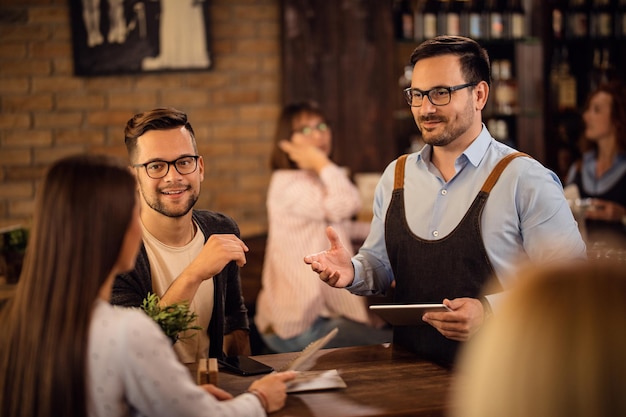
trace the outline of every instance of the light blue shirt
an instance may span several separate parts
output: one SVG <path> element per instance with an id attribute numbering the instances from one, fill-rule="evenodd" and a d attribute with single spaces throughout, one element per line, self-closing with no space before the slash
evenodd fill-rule
<path id="1" fill-rule="evenodd" d="M 534 263 L 585 257 L 585 245 L 564 195 L 559 177 L 532 158 L 520 157 L 514 159 L 504 171 L 490 194 L 483 212 L 481 232 L 486 251 L 498 278 L 505 290 L 511 287 L 516 267 L 528 262 Z M 494 167 L 505 156 L 516 151 L 494 139 L 483 125 L 481 133 L 455 161 L 456 173 L 449 181 L 445 181 L 439 171 L 431 162 L 432 147 L 427 145 L 421 150 L 408 156 L 405 169 L 404 192 L 407 223 L 413 233 L 423 239 L 436 240 L 445 237 L 458 225 Z M 352 259 L 356 277 L 348 290 L 359 295 L 369 295 L 384 292 L 394 279 L 385 244 L 385 216 L 392 196 L 396 160 L 385 169 L 376 188 L 370 234 L 357 254 Z M 492 305 L 496 297 L 488 297 Z"/>
<path id="2" fill-rule="evenodd" d="M 597 153 L 594 151 L 588 151 L 582 157 L 582 161 L 581 178 L 583 187 L 585 192 L 592 196 L 600 195 L 605 193 L 615 186 L 626 173 L 626 157 L 622 154 L 616 155 L 610 168 L 599 178 L 596 177 L 597 162 Z M 578 164 L 574 163 L 570 168 L 567 175 L 566 184 L 573 183 L 578 171 Z"/>

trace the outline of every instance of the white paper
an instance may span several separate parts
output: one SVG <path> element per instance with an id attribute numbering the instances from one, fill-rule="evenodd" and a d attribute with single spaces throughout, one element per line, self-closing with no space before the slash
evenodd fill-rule
<path id="1" fill-rule="evenodd" d="M 345 382 L 341 377 L 336 369 L 331 370 L 317 371 L 305 371 L 299 372 L 298 376 L 293 380 L 287 383 L 287 392 L 289 393 L 342 388 L 346 388 L 347 386 Z"/>

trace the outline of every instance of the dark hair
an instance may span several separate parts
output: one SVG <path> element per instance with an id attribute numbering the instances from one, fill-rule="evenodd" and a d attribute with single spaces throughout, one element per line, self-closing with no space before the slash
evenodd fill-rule
<path id="1" fill-rule="evenodd" d="M 487 51 L 472 39 L 465 37 L 444 35 L 427 40 L 420 44 L 413 52 L 411 56 L 410 61 L 413 66 L 420 60 L 433 57 L 452 54 L 459 56 L 461 69 L 465 76 L 465 82 L 472 83 L 476 83 L 484 81 L 491 86 L 490 67 L 490 61 Z"/>
<path id="2" fill-rule="evenodd" d="M 125 137 L 125 143 L 130 160 L 134 161 L 137 145 L 137 139 L 148 131 L 155 130 L 167 130 L 182 126 L 184 126 L 190 133 L 194 150 L 197 154 L 197 146 L 193 129 L 188 120 L 187 114 L 174 108 L 163 107 L 136 114 L 127 122 L 124 133 Z"/>
<path id="3" fill-rule="evenodd" d="M 136 182 L 126 163 L 118 158 L 101 155 L 77 155 L 62 159 L 53 164 L 47 172 L 37 194 L 34 220 L 21 274 L 14 297 L 5 306 L 0 317 L 0 414 L 6 417 L 28 416 L 87 416 L 87 372 L 86 368 L 89 326 L 95 300 L 118 259 L 124 238 L 131 221 L 136 202 Z"/>
<path id="4" fill-rule="evenodd" d="M 293 121 L 298 117 L 305 115 L 317 116 L 326 121 L 326 118 L 316 102 L 312 101 L 302 101 L 289 104 L 284 107 L 279 117 L 274 138 L 273 146 L 270 158 L 270 167 L 272 170 L 285 169 L 298 169 L 297 164 L 290 160 L 288 156 L 278 145 L 282 140 L 290 140 L 293 133 Z"/>
<path id="5" fill-rule="evenodd" d="M 621 153 L 626 153 L 626 86 L 619 80 L 613 81 L 601 84 L 592 92 L 588 96 L 584 109 L 587 110 L 590 105 L 591 99 L 601 92 L 608 94 L 611 98 L 611 121 L 615 127 L 617 150 Z M 582 152 L 597 149 L 597 142 L 586 139 L 583 134 L 580 141 L 580 147 Z"/>

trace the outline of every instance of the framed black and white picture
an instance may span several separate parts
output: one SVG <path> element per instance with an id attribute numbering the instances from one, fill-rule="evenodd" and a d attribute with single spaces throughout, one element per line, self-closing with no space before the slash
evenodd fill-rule
<path id="1" fill-rule="evenodd" d="M 206 70 L 211 67 L 211 61 L 209 27 L 209 0 L 69 0 L 75 75 L 84 76 L 128 74 L 137 73 L 171 71 Z"/>

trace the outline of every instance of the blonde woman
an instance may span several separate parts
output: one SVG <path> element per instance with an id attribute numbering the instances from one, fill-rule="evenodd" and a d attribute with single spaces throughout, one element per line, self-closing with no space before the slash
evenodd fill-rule
<path id="1" fill-rule="evenodd" d="M 610 417 L 626 415 L 626 397 L 623 392 L 626 381 L 626 362 L 623 355 L 626 350 L 626 268 L 622 265 L 583 262 L 528 270 L 493 319 L 461 355 L 453 417 Z"/>

